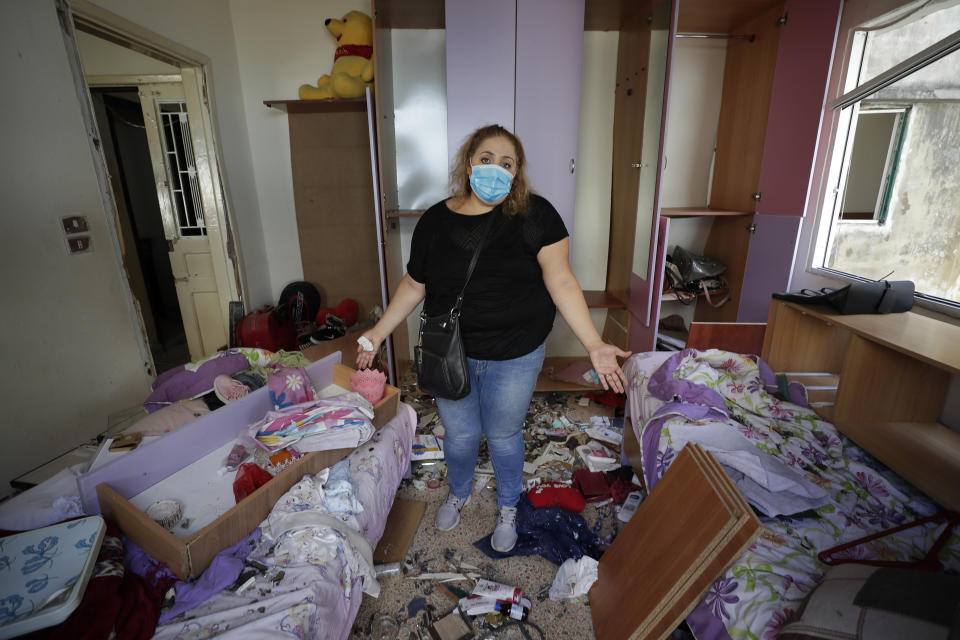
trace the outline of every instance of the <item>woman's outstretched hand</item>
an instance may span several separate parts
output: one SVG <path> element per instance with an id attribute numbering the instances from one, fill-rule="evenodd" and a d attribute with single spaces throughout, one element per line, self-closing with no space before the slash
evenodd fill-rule
<path id="1" fill-rule="evenodd" d="M 616 393 L 623 393 L 627 385 L 627 379 L 618 363 L 617 358 L 626 358 L 630 356 L 631 352 L 624 351 L 613 345 L 605 343 L 600 343 L 595 347 L 588 349 L 589 356 L 592 364 L 602 386 L 605 390 L 613 389 Z"/>
<path id="2" fill-rule="evenodd" d="M 367 338 L 373 346 L 373 350 L 365 350 L 362 344 L 357 344 L 357 368 L 362 369 L 369 368 L 372 364 L 374 359 L 379 352 L 382 343 L 384 339 L 375 334 L 372 330 L 364 333 L 361 338 Z"/>

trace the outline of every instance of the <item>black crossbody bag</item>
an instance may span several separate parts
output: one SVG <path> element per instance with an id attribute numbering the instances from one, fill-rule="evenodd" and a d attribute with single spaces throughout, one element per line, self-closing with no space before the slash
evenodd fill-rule
<path id="1" fill-rule="evenodd" d="M 467 396 L 470 392 L 469 372 L 462 340 L 459 321 L 465 291 L 478 260 L 479 255 L 493 222 L 495 213 L 489 218 L 473 255 L 466 274 L 466 280 L 456 300 L 455 304 L 448 313 L 432 316 L 428 316 L 421 311 L 418 345 L 414 348 L 415 365 L 420 391 L 443 398 L 454 400 Z"/>

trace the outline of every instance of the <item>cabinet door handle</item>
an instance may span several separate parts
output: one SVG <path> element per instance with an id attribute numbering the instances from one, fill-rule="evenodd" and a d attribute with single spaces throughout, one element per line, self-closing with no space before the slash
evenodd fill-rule
<path id="1" fill-rule="evenodd" d="M 575 159 L 571 157 L 570 162 L 570 172 L 572 175 L 575 171 Z"/>

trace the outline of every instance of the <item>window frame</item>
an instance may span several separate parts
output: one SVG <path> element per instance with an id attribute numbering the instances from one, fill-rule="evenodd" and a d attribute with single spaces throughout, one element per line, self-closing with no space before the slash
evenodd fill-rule
<path id="1" fill-rule="evenodd" d="M 849 160 L 851 128 L 855 121 L 852 114 L 859 109 L 860 102 L 890 85 L 960 49 L 960 29 L 954 32 L 861 85 L 856 84 L 860 75 L 868 30 L 858 26 L 851 30 L 848 40 L 850 46 L 847 64 L 840 69 L 842 75 L 840 89 L 843 93 L 826 105 L 826 114 L 834 119 L 832 150 L 826 153 L 824 171 L 821 176 L 824 186 L 811 230 L 811 246 L 808 255 L 807 272 L 813 275 L 849 282 L 873 282 L 868 278 L 823 266 L 832 240 L 834 225 L 841 223 L 838 218 L 842 193 L 838 187 L 845 186 Z M 960 319 L 960 303 L 917 291 L 915 295 L 915 304 Z M 844 221 L 843 224 L 871 223 L 876 225 L 876 220 L 866 221 Z M 888 184 L 884 186 L 885 197 L 889 185 L 891 191 L 896 175 Z M 900 143 L 901 147 L 908 123 L 904 123 Z M 848 112 L 844 114 L 844 107 L 853 107 Z"/>
<path id="2" fill-rule="evenodd" d="M 869 224 L 884 225 L 889 212 L 889 206 L 900 164 L 904 141 L 906 136 L 912 105 L 878 104 L 862 109 L 857 105 L 851 108 L 851 122 L 848 128 L 848 136 L 843 142 L 845 147 L 840 176 L 840 182 L 832 189 L 836 195 L 834 203 L 835 211 L 833 224 Z M 880 185 L 877 192 L 870 218 L 844 218 L 843 207 L 845 203 L 850 168 L 852 161 L 853 142 L 857 135 L 856 126 L 864 115 L 892 114 L 896 114 L 888 142 L 884 165 L 881 175 Z"/>

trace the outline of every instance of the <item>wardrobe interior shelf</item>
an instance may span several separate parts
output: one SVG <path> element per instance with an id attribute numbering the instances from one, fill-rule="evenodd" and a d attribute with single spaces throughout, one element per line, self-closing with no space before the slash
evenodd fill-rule
<path id="1" fill-rule="evenodd" d="M 672 218 L 699 217 L 712 216 L 742 216 L 751 215 L 750 212 L 725 209 L 721 209 L 705 207 L 663 207 L 661 210 L 661 216 Z"/>
<path id="2" fill-rule="evenodd" d="M 291 100 L 263 100 L 266 106 L 291 113 L 324 113 L 366 111 L 366 98 L 356 98 L 354 99 L 321 99 L 303 100 L 299 99 Z"/>
<path id="3" fill-rule="evenodd" d="M 665 290 L 660 297 L 662 302 L 678 301 L 679 299 L 678 295 L 673 290 Z M 721 299 L 729 293 L 729 289 L 725 287 L 725 288 L 710 292 L 711 298 L 714 299 Z M 696 294 L 697 299 L 698 298 L 706 297 L 704 293 L 701 291 Z"/>
<path id="4" fill-rule="evenodd" d="M 628 306 L 625 302 L 606 290 L 584 290 L 583 292 L 588 308 L 597 309 L 601 308 L 612 309 L 624 309 Z"/>
<path id="5" fill-rule="evenodd" d="M 408 217 L 417 218 L 421 217 L 425 210 L 387 210 L 385 216 L 387 219 Z"/>

